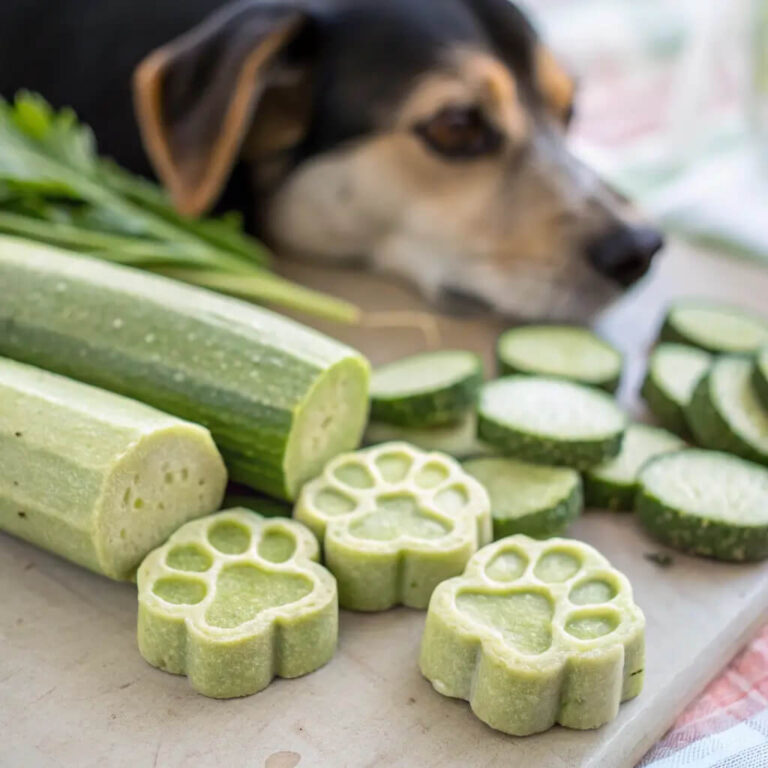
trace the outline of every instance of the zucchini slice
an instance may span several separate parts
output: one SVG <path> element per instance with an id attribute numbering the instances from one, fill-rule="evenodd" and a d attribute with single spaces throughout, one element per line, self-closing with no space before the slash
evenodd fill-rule
<path id="1" fill-rule="evenodd" d="M 756 359 L 753 374 L 753 384 L 756 392 L 764 407 L 768 410 L 768 346 L 760 351 Z"/>
<path id="2" fill-rule="evenodd" d="M 579 473 L 569 468 L 537 465 L 501 457 L 489 457 L 469 460 L 463 463 L 464 470 L 478 480 L 485 488 L 490 498 L 494 537 L 496 539 L 520 533 L 536 538 L 546 538 L 562 534 L 583 509 L 582 481 Z"/>
<path id="3" fill-rule="evenodd" d="M 641 392 L 650 410 L 662 425 L 668 429 L 679 434 L 685 434 L 689 431 L 684 411 L 689 404 L 698 381 L 712 363 L 712 356 L 703 350 L 691 346 L 673 343 L 664 343 L 657 346 L 650 356 L 648 369 Z"/>
<path id="4" fill-rule="evenodd" d="M 481 391 L 479 407 L 478 436 L 507 454 L 526 461 L 585 469 L 605 462 L 619 453 L 627 419 L 610 395 L 593 388 L 558 379 L 528 376 L 509 376 L 486 384 Z"/>
<path id="5" fill-rule="evenodd" d="M 752 363 L 746 357 L 730 356 L 718 359 L 696 387 L 692 400 L 686 411 L 688 422 L 697 441 L 702 447 L 729 452 L 746 459 L 768 465 L 768 412 L 758 397 L 752 382 Z"/>
<path id="6" fill-rule="evenodd" d="M 0 353 L 132 398 L 209 428 L 223 456 L 232 479 L 281 498 L 294 499 L 303 483 L 316 475 L 330 458 L 357 445 L 366 423 L 369 364 L 359 353 L 307 327 L 262 308 L 165 278 L 35 243 L 2 237 L 0 248 Z"/>
<path id="7" fill-rule="evenodd" d="M 768 344 L 768 319 L 738 307 L 718 302 L 696 299 L 686 299 L 675 302 L 668 310 L 661 332 L 661 340 L 692 345 L 717 354 L 742 353 L 754 353 L 762 346 Z"/>
<path id="8" fill-rule="evenodd" d="M 475 403 L 483 379 L 482 364 L 478 356 L 471 352 L 463 350 L 443 350 L 409 356 L 379 367 L 372 374 L 370 395 L 372 418 L 381 422 L 409 427 L 419 427 L 445 425 L 458 421 Z"/>
<path id="9" fill-rule="evenodd" d="M 618 388 L 622 370 L 623 359 L 620 352 L 587 328 L 575 326 L 533 325 L 510 329 L 500 335 L 497 344 L 497 357 L 501 375 L 516 374 L 528 374 L 562 378 L 602 388 L 611 392 Z"/>
<path id="10" fill-rule="evenodd" d="M 627 428 L 620 453 L 616 458 L 587 471 L 584 476 L 584 486 L 586 502 L 589 507 L 622 511 L 632 511 L 638 485 L 638 473 L 649 460 L 659 455 L 683 449 L 686 443 L 666 430 L 642 424 L 632 424 Z"/>
<path id="11" fill-rule="evenodd" d="M 474 410 L 466 413 L 457 423 L 433 427 L 402 427 L 373 421 L 368 424 L 364 437 L 364 444 L 371 445 L 389 442 L 407 442 L 425 451 L 435 451 L 448 454 L 458 459 L 492 455 L 497 453 L 496 449 L 478 439 L 477 434 L 477 416 Z"/>
<path id="12" fill-rule="evenodd" d="M 641 521 L 652 535 L 664 543 L 686 552 L 731 561 L 749 561 L 768 558 L 768 470 L 728 454 L 696 449 L 690 449 L 652 459 L 640 473 L 640 489 L 636 498 L 636 511 Z"/>

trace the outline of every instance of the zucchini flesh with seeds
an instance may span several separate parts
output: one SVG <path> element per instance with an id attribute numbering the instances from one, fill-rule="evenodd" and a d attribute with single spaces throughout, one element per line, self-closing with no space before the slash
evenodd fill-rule
<path id="1" fill-rule="evenodd" d="M 642 424 L 633 424 L 627 427 L 620 454 L 615 458 L 584 473 L 584 486 L 586 502 L 589 507 L 619 511 L 632 511 L 634 503 L 634 498 L 638 488 L 637 481 L 639 472 L 647 462 L 658 455 L 679 450 L 685 447 L 685 443 L 673 434 L 662 429 Z"/>
<path id="2" fill-rule="evenodd" d="M 685 412 L 698 382 L 712 362 L 712 356 L 703 350 L 686 345 L 671 343 L 662 343 L 651 354 L 647 373 L 642 388 L 642 394 L 650 410 L 663 426 L 678 434 L 687 434 L 688 430 Z"/>
<path id="3" fill-rule="evenodd" d="M 603 463 L 619 453 L 627 421 L 625 415 L 610 396 L 596 389 L 558 379 L 528 376 L 510 376 L 490 382 L 482 388 L 478 409 L 478 436 L 504 453 L 529 462 L 585 469 Z"/>
<path id="4" fill-rule="evenodd" d="M 758 397 L 761 401 L 764 407 L 768 410 L 768 348 L 764 348 L 757 356 L 753 372 L 753 386 Z"/>
<path id="5" fill-rule="evenodd" d="M 731 561 L 750 561 L 768 558 L 768 469 L 727 454 L 695 449 L 691 449 L 658 457 L 647 464 L 640 474 L 640 489 L 636 498 L 636 512 L 648 531 L 662 542 L 685 552 Z"/>
<path id="6" fill-rule="evenodd" d="M 465 350 L 443 350 L 409 356 L 379 367 L 374 370 L 371 381 L 371 417 L 377 421 L 407 427 L 428 427 L 455 423 L 474 405 L 482 382 L 482 364 L 477 355 Z"/>
<path id="7" fill-rule="evenodd" d="M 494 455 L 497 450 L 477 438 L 477 416 L 474 410 L 464 415 L 458 422 L 447 425 L 431 427 L 403 427 L 372 421 L 368 424 L 364 437 L 364 444 L 371 445 L 388 442 L 407 442 L 425 451 L 431 452 L 435 451 L 448 454 L 458 459 Z"/>
<path id="8" fill-rule="evenodd" d="M 511 329 L 501 334 L 497 343 L 497 357 L 501 375 L 520 374 L 539 375 L 562 378 L 602 388 L 613 393 L 620 383 L 623 361 L 621 353 L 587 328 L 575 326 L 531 325 Z"/>
<path id="9" fill-rule="evenodd" d="M 716 354 L 754 353 L 762 346 L 768 344 L 768 319 L 738 307 L 712 301 L 691 299 L 675 302 L 668 310 L 661 332 L 660 340 L 691 345 Z"/>
<path id="10" fill-rule="evenodd" d="M 216 511 L 223 495 L 227 477 L 224 464 L 207 429 L 165 414 L 140 403 L 18 362 L 0 358 L 0 528 L 94 571 L 115 579 L 130 579 L 141 560 L 186 521 Z"/>
<path id="11" fill-rule="evenodd" d="M 37 244 L 0 237 L 0 353 L 126 395 L 209 428 L 225 458 L 232 479 L 281 498 L 294 499 L 302 483 L 317 474 L 330 457 L 357 446 L 366 421 L 369 366 L 362 356 L 345 346 L 268 310 L 164 278 Z"/>
<path id="12" fill-rule="evenodd" d="M 463 463 L 464 471 L 476 478 L 485 488 L 490 498 L 494 540 L 516 534 L 523 534 L 536 538 L 545 538 L 561 535 L 580 513 L 583 507 L 582 483 L 579 473 L 569 468 L 537 465 L 501 457 L 489 457 L 469 460 Z"/>
<path id="13" fill-rule="evenodd" d="M 718 359 L 698 385 L 686 413 L 689 425 L 697 441 L 702 447 L 729 452 L 748 460 L 768 465 L 768 411 L 763 406 L 752 383 L 752 364 L 749 359 L 736 356 L 729 356 Z"/>

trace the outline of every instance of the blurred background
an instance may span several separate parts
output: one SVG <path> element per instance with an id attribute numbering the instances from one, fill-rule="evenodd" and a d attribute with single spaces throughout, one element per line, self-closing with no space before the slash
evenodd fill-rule
<path id="1" fill-rule="evenodd" d="M 578 78 L 581 86 L 573 138 L 580 154 L 652 212 L 668 230 L 727 253 L 768 261 L 768 0 L 578 0 L 524 0 L 524 5 L 555 50 Z"/>
<path id="2" fill-rule="evenodd" d="M 708 296 L 765 312 L 768 300 L 768 0 L 518 0 L 580 85 L 570 142 L 579 155 L 646 209 L 672 237 L 648 278 L 597 319 L 598 330 L 628 354 L 623 392 L 631 408 L 645 367 L 645 358 L 669 300 L 682 295 Z M 432 346 L 441 338 L 492 355 L 491 342 L 483 347 L 481 330 L 495 322 L 439 317 L 434 334 L 425 334 L 409 313 L 425 308 L 415 297 L 377 277 L 365 278 L 283 262 L 277 268 L 302 282 L 358 301 L 363 294 L 367 310 L 393 317 L 402 309 L 402 327 L 365 328 L 366 347 L 375 363 Z M 360 343 L 359 332 L 327 325 L 324 329 L 353 344 Z"/>

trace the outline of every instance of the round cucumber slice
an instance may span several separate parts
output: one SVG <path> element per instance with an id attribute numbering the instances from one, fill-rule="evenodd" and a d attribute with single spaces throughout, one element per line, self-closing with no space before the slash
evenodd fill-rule
<path id="1" fill-rule="evenodd" d="M 364 437 L 364 444 L 369 445 L 390 442 L 407 442 L 426 451 L 436 451 L 448 454 L 458 459 L 492 455 L 498 452 L 495 449 L 477 438 L 477 416 L 475 411 L 470 411 L 455 423 L 432 427 L 404 427 L 372 421 L 368 424 Z"/>
<path id="2" fill-rule="evenodd" d="M 584 484 L 586 503 L 591 507 L 621 511 L 632 511 L 638 485 L 638 473 L 649 460 L 662 454 L 683 449 L 686 445 L 683 441 L 666 430 L 642 424 L 632 424 L 627 428 L 619 455 L 614 459 L 587 471 L 584 476 Z"/>
<path id="3" fill-rule="evenodd" d="M 677 302 L 669 308 L 661 332 L 661 339 L 665 341 L 678 342 L 695 346 L 714 353 L 752 353 L 768 343 L 768 319 L 737 307 L 712 301 L 689 299 Z"/>
<path id="4" fill-rule="evenodd" d="M 764 407 L 768 410 L 768 346 L 758 354 L 753 371 L 753 384 L 756 392 Z"/>
<path id="5" fill-rule="evenodd" d="M 410 356 L 377 368 L 373 373 L 370 392 L 371 400 L 371 415 L 374 420 L 396 425 L 417 427 L 443 425 L 457 421 L 474 405 L 482 380 L 482 364 L 478 356 L 468 351 L 460 350 L 443 350 Z"/>
<path id="6" fill-rule="evenodd" d="M 752 363 L 746 358 L 732 356 L 721 358 L 715 362 L 709 372 L 698 384 L 686 413 L 689 425 L 698 443 L 703 447 L 730 452 L 749 460 L 768 465 L 768 411 L 763 406 L 752 383 Z"/>
<path id="7" fill-rule="evenodd" d="M 654 458 L 640 473 L 640 489 L 636 498 L 636 509 L 638 516 L 650 533 L 664 543 L 683 551 L 724 560 L 739 561 L 759 560 L 768 557 L 768 470 L 728 454 L 695 449 L 691 449 Z"/>
<path id="8" fill-rule="evenodd" d="M 611 397 L 597 389 L 557 379 L 528 376 L 509 376 L 486 384 L 480 392 L 478 434 L 481 439 L 517 458 L 537 463 L 568 466 L 583 470 L 601 463 L 619 454 L 627 418 Z"/>
<path id="9" fill-rule="evenodd" d="M 580 513 L 583 507 L 582 483 L 579 473 L 570 468 L 542 466 L 500 457 L 470 459 L 462 464 L 465 471 L 476 478 L 485 488 L 490 498 L 494 537 L 496 539 L 520 533 L 536 538 L 546 538 L 562 534 L 568 526 Z"/>
<path id="10" fill-rule="evenodd" d="M 497 345 L 497 354 L 500 371 L 502 375 L 519 373 L 561 378 L 599 387 L 612 392 L 617 389 L 621 375 L 623 359 L 621 353 L 587 328 L 572 326 L 531 325 L 508 330 L 500 336 Z"/>
<path id="11" fill-rule="evenodd" d="M 688 430 L 685 414 L 685 409 L 689 404 L 698 381 L 711 364 L 712 358 L 710 354 L 698 348 L 674 343 L 662 343 L 651 354 L 647 373 L 642 388 L 642 394 L 651 411 L 663 426 L 679 434 L 686 434 Z"/>

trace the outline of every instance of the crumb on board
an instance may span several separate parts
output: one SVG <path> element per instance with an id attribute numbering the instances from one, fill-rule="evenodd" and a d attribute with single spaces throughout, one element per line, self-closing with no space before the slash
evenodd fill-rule
<path id="1" fill-rule="evenodd" d="M 674 564 L 674 559 L 670 554 L 662 552 L 649 552 L 644 554 L 645 559 L 663 568 L 668 568 Z"/>

